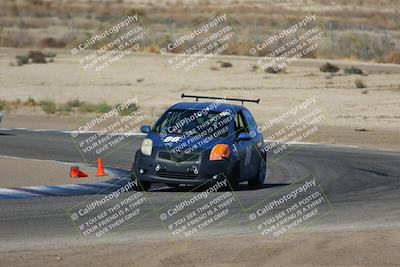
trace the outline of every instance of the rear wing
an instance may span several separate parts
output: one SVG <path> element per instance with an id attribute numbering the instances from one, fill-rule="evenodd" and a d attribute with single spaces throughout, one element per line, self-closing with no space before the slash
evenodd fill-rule
<path id="1" fill-rule="evenodd" d="M 231 101 L 237 101 L 242 102 L 242 107 L 244 103 L 244 102 L 248 102 L 257 103 L 257 105 L 260 101 L 260 99 L 253 100 L 249 99 L 233 98 L 218 97 L 206 96 L 187 95 L 186 95 L 183 93 L 181 96 L 181 98 L 195 98 L 197 102 L 200 99 L 217 99 Z"/>

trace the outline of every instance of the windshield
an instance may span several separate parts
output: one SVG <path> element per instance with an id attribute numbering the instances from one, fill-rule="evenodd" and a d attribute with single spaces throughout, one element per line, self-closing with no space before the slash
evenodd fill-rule
<path id="1" fill-rule="evenodd" d="M 210 136 L 212 135 L 216 137 L 217 131 L 219 137 L 227 137 L 229 132 L 229 126 L 232 119 L 232 113 L 228 110 L 220 112 L 213 111 L 189 110 L 182 110 L 172 110 L 168 111 L 158 120 L 153 129 L 153 131 L 161 134 L 172 134 L 192 136 L 195 135 Z"/>

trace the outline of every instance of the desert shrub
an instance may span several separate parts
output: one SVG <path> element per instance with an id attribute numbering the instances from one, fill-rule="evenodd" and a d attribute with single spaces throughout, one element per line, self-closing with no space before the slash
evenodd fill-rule
<path id="1" fill-rule="evenodd" d="M 339 71 L 341 69 L 336 65 L 332 64 L 328 62 L 324 64 L 320 67 L 320 71 L 322 72 L 326 72 L 335 73 Z"/>
<path id="2" fill-rule="evenodd" d="M 46 56 L 44 57 L 52 58 L 56 57 L 56 53 L 50 52 L 48 52 L 44 54 Z"/>
<path id="3" fill-rule="evenodd" d="M 336 50 L 332 51 L 336 58 L 344 57 L 347 58 L 356 58 L 366 60 L 374 60 L 379 61 L 383 60 L 383 58 L 389 46 L 382 40 L 382 37 L 375 34 L 367 33 L 345 33 L 338 35 L 335 49 Z"/>
<path id="4" fill-rule="evenodd" d="M 77 97 L 76 99 L 67 101 L 66 106 L 70 107 L 71 108 L 77 108 L 84 104 L 84 102 L 79 100 Z"/>
<path id="5" fill-rule="evenodd" d="M 93 113 L 97 111 L 97 109 L 96 105 L 85 102 L 81 102 L 83 103 L 78 107 L 79 112 L 86 113 Z"/>
<path id="6" fill-rule="evenodd" d="M 3 111 L 6 107 L 6 101 L 2 100 L 0 100 L 0 111 Z"/>
<path id="7" fill-rule="evenodd" d="M 60 104 L 62 105 L 58 105 L 57 109 L 55 110 L 59 113 L 67 114 L 73 111 L 73 108 L 70 106 L 66 104 Z"/>
<path id="8" fill-rule="evenodd" d="M 364 75 L 365 73 L 359 68 L 354 67 L 354 66 L 349 67 L 351 68 L 345 68 L 344 71 L 346 74 L 351 74 Z"/>
<path id="9" fill-rule="evenodd" d="M 221 62 L 221 63 L 220 67 L 223 68 L 228 68 L 233 66 L 233 64 L 229 62 Z"/>
<path id="10" fill-rule="evenodd" d="M 29 57 L 24 55 L 18 55 L 14 58 L 16 58 L 17 65 L 20 66 L 28 63 L 29 61 Z"/>
<path id="11" fill-rule="evenodd" d="M 104 102 L 102 102 L 98 104 L 93 104 L 85 102 L 81 102 L 80 106 L 78 108 L 79 111 L 83 113 L 104 113 L 109 112 L 112 108 L 111 106 Z"/>
<path id="12" fill-rule="evenodd" d="M 28 98 L 23 104 L 26 106 L 36 106 L 38 104 L 32 97 L 28 97 Z"/>
<path id="13" fill-rule="evenodd" d="M 48 114 L 63 113 L 68 113 L 76 111 L 83 113 L 105 113 L 110 111 L 113 107 L 104 102 L 99 103 L 95 104 L 88 103 L 84 101 L 80 101 L 79 99 L 75 99 L 69 101 L 64 104 L 57 104 L 51 100 L 46 100 L 40 101 L 39 105 L 41 106 L 42 110 Z M 137 109 L 137 107 L 134 108 Z"/>
<path id="14" fill-rule="evenodd" d="M 84 104 L 84 102 L 79 100 L 78 98 L 75 99 L 67 101 L 65 104 L 60 105 L 57 109 L 58 112 L 64 113 L 68 113 L 72 112 L 77 109 L 82 105 Z"/>
<path id="15" fill-rule="evenodd" d="M 354 81 L 357 88 L 366 88 L 367 86 L 361 79 L 357 79 Z"/>
<path id="16" fill-rule="evenodd" d="M 276 67 L 268 67 L 264 69 L 264 72 L 269 73 L 275 74 L 280 73 L 286 73 L 286 68 Z"/>
<path id="17" fill-rule="evenodd" d="M 126 116 L 130 115 L 134 112 L 140 108 L 137 105 L 133 104 L 124 109 L 120 110 L 119 109 L 119 114 L 122 116 Z M 120 106 L 122 104 L 118 104 L 114 107 L 116 108 Z"/>
<path id="18" fill-rule="evenodd" d="M 33 60 L 32 61 L 32 63 L 47 63 L 46 60 L 46 55 L 43 53 L 39 51 L 35 51 L 31 50 L 28 54 L 29 59 Z"/>
<path id="19" fill-rule="evenodd" d="M 106 113 L 112 110 L 112 107 L 106 103 L 104 102 L 102 102 L 100 103 L 96 105 L 95 104 L 97 111 L 97 112 L 102 113 Z"/>
<path id="20" fill-rule="evenodd" d="M 129 1 L 119 0 L 111 1 L 64 1 L 32 0 L 18 4 L 14 1 L 3 1 L 1 21 L 6 33 L 0 39 L 1 45 L 27 47 L 37 43 L 43 47 L 59 47 L 63 42 L 68 43 L 70 38 L 85 39 L 84 32 L 93 29 L 97 32 L 101 32 L 106 27 L 95 29 L 104 22 L 108 25 L 116 18 L 116 14 L 124 13 L 130 8 Z M 362 5 L 367 6 L 374 1 L 369 0 L 349 1 L 336 1 L 339 8 L 331 9 L 322 8 L 331 4 L 331 0 L 314 1 L 320 22 L 327 35 L 326 55 L 330 58 L 370 58 L 378 61 L 380 51 L 390 52 L 385 42 L 385 38 L 398 42 L 398 29 L 399 21 L 398 10 L 393 12 L 386 11 L 393 8 L 396 0 L 378 1 L 382 6 L 381 10 L 370 10 L 370 8 L 357 8 Z M 278 1 L 266 1 L 272 3 L 259 5 L 257 0 L 253 4 L 243 5 L 239 0 L 233 0 L 231 5 L 226 6 L 231 14 L 231 21 L 234 27 L 241 35 L 236 42 L 232 41 L 224 53 L 247 55 L 249 47 L 245 41 L 257 43 L 264 39 L 265 29 L 268 29 L 268 34 L 276 33 L 298 22 L 305 13 L 301 6 L 295 7 L 289 7 L 277 4 Z M 197 1 L 198 5 L 183 5 L 181 0 L 161 6 L 157 3 L 144 4 L 136 12 L 152 14 L 146 16 L 145 20 L 154 34 L 154 43 L 162 43 L 163 36 L 167 33 L 173 35 L 170 39 L 174 39 L 198 18 L 203 19 L 208 14 L 214 13 L 216 8 L 209 4 L 214 1 L 207 0 Z M 60 37 L 42 35 L 49 32 L 45 30 L 49 25 L 57 27 L 62 32 L 73 34 L 64 34 Z M 18 16 L 23 17 L 24 35 L 21 39 L 17 26 Z M 389 31 L 389 37 L 381 35 L 383 29 Z M 321 49 L 319 45 L 318 52 L 319 57 Z M 313 52 L 304 57 L 313 56 Z M 69 23 L 70 15 L 74 16 Z M 39 29 L 34 31 L 30 28 Z"/>
<path id="21" fill-rule="evenodd" d="M 255 64 L 254 63 L 251 67 L 251 70 L 249 71 L 256 72 L 259 68 L 259 66 Z"/>
<path id="22" fill-rule="evenodd" d="M 35 51 L 31 50 L 27 55 L 17 55 L 16 58 L 16 64 L 19 66 L 23 66 L 21 65 L 27 64 L 31 61 L 33 63 L 41 63 L 54 62 L 54 59 L 53 59 L 56 55 L 56 54 L 51 52 L 45 53 L 44 53 L 40 51 Z M 45 60 L 48 58 L 50 58 L 49 60 Z M 13 62 L 12 65 L 14 64 Z"/>
<path id="23" fill-rule="evenodd" d="M 44 100 L 40 102 L 40 105 L 43 111 L 47 114 L 53 114 L 57 112 L 57 107 L 53 100 Z"/>
<path id="24" fill-rule="evenodd" d="M 317 49 L 314 49 L 312 50 L 307 53 L 303 55 L 303 58 L 309 58 L 316 59 L 318 56 Z"/>

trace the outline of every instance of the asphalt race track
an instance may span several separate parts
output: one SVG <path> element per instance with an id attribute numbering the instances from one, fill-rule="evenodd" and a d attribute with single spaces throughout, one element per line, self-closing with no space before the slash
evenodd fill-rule
<path id="1" fill-rule="evenodd" d="M 268 179 L 263 188 L 251 191 L 245 183 L 235 193 L 244 207 L 248 207 L 289 186 L 296 180 L 310 173 L 316 178 L 333 208 L 332 212 L 307 227 L 315 230 L 334 229 L 360 229 L 368 227 L 391 227 L 400 225 L 400 153 L 373 151 L 349 147 L 322 145 L 298 145 L 287 155 L 277 160 L 270 161 Z M 39 197 L 14 200 L 0 200 L 0 233 L 2 244 L 22 243 L 29 244 L 42 241 L 53 242 L 78 240 L 80 236 L 72 223 L 67 211 L 76 204 L 87 199 L 90 196 L 62 196 L 60 197 Z M 28 158 L 58 160 L 68 162 L 94 162 L 96 155 L 89 155 L 83 159 L 69 133 L 53 131 L 4 130 L 0 131 L 0 155 Z M 163 236 L 170 236 L 160 221 L 158 212 L 154 212 L 154 208 L 175 200 L 183 194 L 188 193 L 189 189 L 174 189 L 163 186 L 147 193 L 153 205 L 143 212 L 148 214 L 113 237 L 120 238 L 147 238 Z M 143 136 L 129 136 L 119 148 L 103 159 L 106 166 L 129 170 L 132 164 L 134 153 L 140 146 Z M 217 231 L 233 234 L 253 231 L 248 225 L 247 217 L 240 209 L 230 211 L 239 215 Z M 125 197 L 134 192 L 128 192 L 121 195 Z M 224 194 L 219 192 L 214 194 Z"/>

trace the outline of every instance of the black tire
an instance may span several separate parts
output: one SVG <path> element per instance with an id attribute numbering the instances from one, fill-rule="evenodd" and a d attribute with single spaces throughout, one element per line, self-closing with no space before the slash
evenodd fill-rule
<path id="1" fill-rule="evenodd" d="M 181 186 L 178 184 L 171 184 L 167 183 L 166 185 L 173 188 L 177 189 Z"/>
<path id="2" fill-rule="evenodd" d="M 235 190 L 238 188 L 240 181 L 240 165 L 239 163 L 235 165 L 230 174 L 228 177 L 228 179 L 229 185 L 227 186 L 227 190 Z"/>
<path id="3" fill-rule="evenodd" d="M 259 162 L 259 165 L 258 170 L 256 175 L 248 180 L 248 185 L 253 188 L 258 188 L 262 186 L 266 177 L 266 167 L 265 158 L 261 158 Z"/>
<path id="4" fill-rule="evenodd" d="M 134 186 L 134 190 L 137 191 L 148 191 L 150 188 L 152 183 L 148 182 L 142 181 L 137 180 L 137 186 Z"/>
<path id="5" fill-rule="evenodd" d="M 131 181 L 134 183 L 133 190 L 138 191 L 148 191 L 150 188 L 152 183 L 138 180 L 134 170 L 135 170 L 135 163 L 133 163 L 131 171 L 130 176 Z"/>

